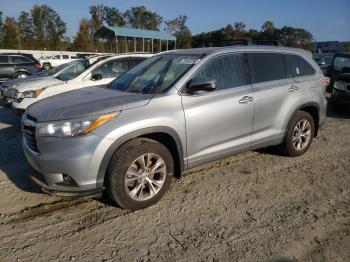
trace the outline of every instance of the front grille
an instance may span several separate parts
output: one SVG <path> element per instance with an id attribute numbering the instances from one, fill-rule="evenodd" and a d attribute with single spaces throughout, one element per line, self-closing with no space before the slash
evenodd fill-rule
<path id="1" fill-rule="evenodd" d="M 24 119 L 22 123 L 22 131 L 25 141 L 25 142 L 29 148 L 33 151 L 37 153 L 39 153 L 36 140 L 36 121 L 34 118 L 27 115 Z"/>

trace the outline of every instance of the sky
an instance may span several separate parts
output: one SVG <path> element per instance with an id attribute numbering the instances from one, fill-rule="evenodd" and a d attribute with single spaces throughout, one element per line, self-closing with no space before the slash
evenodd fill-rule
<path id="1" fill-rule="evenodd" d="M 34 0 L 0 0 L 0 9 L 3 13 L 3 17 L 12 16 L 17 18 L 21 11 L 29 11 L 34 4 L 46 4 L 55 9 L 67 24 L 67 34 L 70 38 L 74 36 L 79 27 L 79 21 L 83 18 L 89 18 L 89 6 L 95 4 L 102 4 L 106 6 L 115 7 L 123 12 L 133 6 L 138 6 L 143 5 L 161 15 L 165 20 L 174 18 L 181 14 L 189 16 L 188 25 L 193 34 L 215 30 L 224 27 L 229 23 L 233 24 L 238 21 L 242 21 L 246 24 L 248 29 L 252 28 L 260 30 L 261 26 L 265 21 L 269 20 L 273 21 L 276 27 L 282 27 L 285 25 L 302 28 L 306 29 L 312 33 L 316 41 L 350 41 L 350 0 L 244 0 L 159 0 L 102 0 L 98 1 L 84 0 L 48 0 L 44 1 Z"/>

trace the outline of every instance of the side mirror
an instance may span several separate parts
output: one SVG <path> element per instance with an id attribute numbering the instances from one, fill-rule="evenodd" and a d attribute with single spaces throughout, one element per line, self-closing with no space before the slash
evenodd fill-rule
<path id="1" fill-rule="evenodd" d="M 199 78 L 195 79 L 192 79 L 189 83 L 187 87 L 187 89 L 191 92 L 203 91 L 210 92 L 216 90 L 216 82 L 215 80 L 211 80 Z"/>
<path id="2" fill-rule="evenodd" d="M 102 79 L 102 75 L 100 74 L 95 74 L 91 76 L 91 80 L 96 81 L 101 80 Z"/>

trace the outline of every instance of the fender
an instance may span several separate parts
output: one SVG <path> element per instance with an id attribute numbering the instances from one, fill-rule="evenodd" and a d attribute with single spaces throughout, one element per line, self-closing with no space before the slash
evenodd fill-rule
<path id="1" fill-rule="evenodd" d="M 113 143 L 108 149 L 103 157 L 98 173 L 97 177 L 97 181 L 96 188 L 103 187 L 105 173 L 111 158 L 115 151 L 122 145 L 131 139 L 150 134 L 155 133 L 165 133 L 171 136 L 174 140 L 176 144 L 179 155 L 180 161 L 180 166 L 181 170 L 184 170 L 185 166 L 184 158 L 184 154 L 180 138 L 176 131 L 171 128 L 164 126 L 157 126 L 153 127 L 145 128 L 131 132 L 117 139 Z"/>
<path id="2" fill-rule="evenodd" d="M 291 115 L 286 125 L 284 125 L 284 130 L 288 130 L 287 129 L 291 124 L 292 121 L 295 114 L 303 108 L 308 107 L 316 107 L 318 112 L 318 118 L 320 115 L 320 108 L 318 103 L 314 102 L 307 102 L 309 103 L 305 103 L 297 107 L 296 109 Z M 315 137 L 317 134 L 318 130 L 318 126 L 315 126 L 316 130 L 315 131 Z"/>

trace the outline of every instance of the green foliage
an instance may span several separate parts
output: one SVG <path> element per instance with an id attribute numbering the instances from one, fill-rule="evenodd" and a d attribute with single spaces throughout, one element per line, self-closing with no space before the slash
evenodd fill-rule
<path id="1" fill-rule="evenodd" d="M 187 26 L 186 23 L 188 19 L 189 18 L 185 15 L 180 15 L 179 17 L 172 20 L 168 20 L 164 22 L 165 24 L 165 31 L 170 34 L 174 35 L 177 39 L 177 48 L 191 48 L 192 44 L 192 37 L 191 32 Z"/>
<path id="2" fill-rule="evenodd" d="M 104 6 L 102 5 L 92 5 L 94 6 L 90 6 L 89 10 L 91 17 L 91 25 L 92 23 L 93 32 L 96 32 L 103 24 L 106 19 L 106 11 Z"/>
<path id="3" fill-rule="evenodd" d="M 13 17 L 7 17 L 5 20 L 3 27 L 3 40 L 2 47 L 6 49 L 10 49 L 14 48 L 15 49 L 19 49 L 20 47 L 19 35 L 18 28 L 16 21 Z"/>
<path id="4" fill-rule="evenodd" d="M 112 26 L 125 26 L 126 22 L 121 12 L 117 8 L 113 7 L 106 7 L 108 6 L 104 7 L 105 17 L 105 18 L 107 25 Z"/>
<path id="5" fill-rule="evenodd" d="M 33 41 L 33 21 L 29 13 L 27 12 L 22 11 L 20 15 L 17 20 L 18 29 L 19 31 L 19 36 L 21 44 L 21 48 L 24 49 L 30 49 L 32 45 Z"/>
<path id="6" fill-rule="evenodd" d="M 86 19 L 82 19 L 80 22 L 79 30 L 75 38 L 72 46 L 71 49 L 78 51 L 93 51 L 93 43 L 92 30 L 90 22 Z"/>
<path id="7" fill-rule="evenodd" d="M 159 30 L 159 28 L 163 20 L 163 18 L 155 12 L 153 12 L 149 10 L 144 6 L 139 6 L 137 7 L 133 7 L 125 12 L 124 16 L 127 21 L 127 25 L 133 28 L 145 29 L 152 30 Z"/>
<path id="8" fill-rule="evenodd" d="M 302 48 L 309 50 L 313 50 L 314 48 L 313 38 L 312 34 L 304 29 L 290 27 L 286 26 L 280 29 L 276 28 L 272 21 L 266 21 L 262 26 L 260 31 L 253 29 L 247 31 L 245 30 L 246 26 L 243 22 L 238 22 L 233 25 L 230 24 L 223 28 L 211 32 L 203 33 L 193 36 L 193 47 L 218 46 L 223 46 L 253 42 L 257 42 L 263 44 L 268 44 L 272 42 L 279 42 L 283 45 L 286 46 Z"/>
<path id="9" fill-rule="evenodd" d="M 34 5 L 31 11 L 32 19 L 33 23 L 34 43 L 33 42 L 34 48 L 39 49 L 44 48 L 52 50 L 60 50 L 62 42 L 64 39 L 64 35 L 66 31 L 66 23 L 62 21 L 61 17 L 53 9 L 46 5 Z"/>

